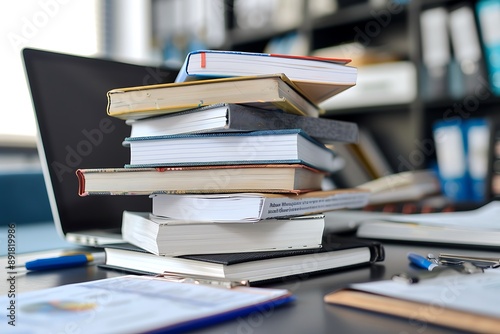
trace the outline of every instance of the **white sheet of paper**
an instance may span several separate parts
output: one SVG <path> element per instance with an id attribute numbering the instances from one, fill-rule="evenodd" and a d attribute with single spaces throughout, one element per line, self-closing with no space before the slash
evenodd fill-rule
<path id="1" fill-rule="evenodd" d="M 168 282 L 163 279 L 130 275 L 121 277 L 63 286 L 20 294 L 13 299 L 6 296 L 0 297 L 0 304 L 6 309 L 14 299 L 15 311 L 15 328 L 10 324 L 8 315 L 0 324 L 0 333 L 6 333 L 138 333 L 166 327 L 170 325 L 232 310 L 245 306 L 257 304 L 289 294 L 287 290 L 277 289 L 265 289 L 249 287 L 240 287 L 229 289 L 191 284 Z"/>
<path id="2" fill-rule="evenodd" d="M 493 201 L 477 209 L 468 211 L 448 212 L 413 214 L 388 213 L 360 211 L 350 211 L 344 210 L 328 212 L 325 215 L 326 230 L 330 227 L 334 228 L 338 224 L 352 227 L 356 227 L 365 222 L 369 223 L 370 220 L 378 221 L 382 220 L 400 222 L 416 223 L 434 226 L 454 226 L 466 228 L 483 229 L 500 229 L 499 221 L 500 213 L 500 201 Z"/>
<path id="3" fill-rule="evenodd" d="M 409 300 L 419 302 L 425 304 L 424 308 L 428 308 L 434 312 L 439 312 L 440 309 L 447 308 L 460 310 L 483 315 L 488 315 L 500 318 L 500 308 L 497 306 L 500 299 L 500 269 L 487 269 L 484 273 L 470 274 L 460 274 L 445 276 L 440 276 L 433 278 L 423 280 L 416 284 L 407 284 L 396 281 L 388 280 L 376 282 L 353 284 L 351 287 L 355 289 L 401 299 Z M 416 313 L 425 310 L 415 309 Z"/>

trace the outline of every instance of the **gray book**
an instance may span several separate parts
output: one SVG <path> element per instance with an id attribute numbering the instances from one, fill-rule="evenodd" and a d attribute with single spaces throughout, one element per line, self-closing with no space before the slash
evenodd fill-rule
<path id="1" fill-rule="evenodd" d="M 358 128 L 356 123 L 329 119 L 296 115 L 278 110 L 268 110 L 237 104 L 215 104 L 207 107 L 203 107 L 156 117 L 137 120 L 126 121 L 131 127 L 131 137 L 155 136 L 194 133 L 228 132 L 291 129 L 301 129 L 312 137 L 324 143 L 342 142 L 351 143 L 357 142 L 358 136 Z"/>

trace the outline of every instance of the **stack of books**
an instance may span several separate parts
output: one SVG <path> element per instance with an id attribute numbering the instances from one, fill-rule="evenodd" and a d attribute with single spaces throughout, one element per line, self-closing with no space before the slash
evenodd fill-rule
<path id="1" fill-rule="evenodd" d="M 243 264 L 243 270 L 231 273 L 244 279 L 265 280 L 282 276 L 284 271 L 299 260 L 322 254 L 334 254 L 313 270 L 299 268 L 289 274 L 318 271 L 373 261 L 375 247 L 355 244 L 331 248 L 323 241 L 324 219 L 323 212 L 339 209 L 362 207 L 368 203 L 369 193 L 361 189 L 321 190 L 325 176 L 340 168 L 338 156 L 325 144 L 356 141 L 358 130 L 356 124 L 317 117 L 322 113 L 318 103 L 354 85 L 356 80 L 356 69 L 346 66 L 347 60 L 327 59 L 216 51 L 200 51 L 189 54 L 175 83 L 114 89 L 108 92 L 108 115 L 125 120 L 131 127 L 131 135 L 123 141 L 130 150 L 130 163 L 123 168 L 81 169 L 77 171 L 80 195 L 150 195 L 152 202 L 152 212 L 123 212 L 122 238 L 130 244 L 106 247 L 107 265 L 148 272 L 167 271 L 190 274 L 226 275 L 223 271 L 233 263 Z M 254 275 L 256 267 L 249 267 L 249 263 L 265 268 L 260 274 Z M 262 261 L 270 261 L 266 269 Z M 239 67 L 250 72 L 238 72 Z"/>

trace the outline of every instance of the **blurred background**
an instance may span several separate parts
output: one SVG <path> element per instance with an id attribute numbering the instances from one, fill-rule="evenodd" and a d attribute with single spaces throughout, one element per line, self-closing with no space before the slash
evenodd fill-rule
<path id="1" fill-rule="evenodd" d="M 3 172 L 15 170 L 40 170 L 36 148 L 36 127 L 20 55 L 22 48 L 27 46 L 73 54 L 114 59 L 134 63 L 180 67 L 187 52 L 198 49 L 216 49 L 351 58 L 351 65 L 359 68 L 358 85 L 320 105 L 326 110 L 325 117 L 356 122 L 360 128 L 360 142 L 355 145 L 339 145 L 335 147 L 346 160 L 346 169 L 334 178 L 340 187 L 354 186 L 384 176 L 405 171 L 428 169 L 435 170 L 441 178 L 457 178 L 466 173 L 470 183 L 477 184 L 481 197 L 455 200 L 483 203 L 499 195 L 500 153 L 494 149 L 500 136 L 497 130 L 500 87 L 500 1 L 484 0 L 474 1 L 308 0 L 82 0 L 28 0 L 4 2 L 0 11 L 2 35 L 2 68 L 0 122 L 0 167 Z M 460 130 L 458 137 L 447 135 L 450 125 Z"/>

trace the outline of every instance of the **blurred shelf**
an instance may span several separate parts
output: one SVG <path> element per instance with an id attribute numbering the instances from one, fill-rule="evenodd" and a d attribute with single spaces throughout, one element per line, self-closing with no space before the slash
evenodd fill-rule
<path id="1" fill-rule="evenodd" d="M 6 148 L 7 149 L 32 149 L 36 150 L 36 136 L 21 135 L 5 134 L 0 134 L 0 149 Z"/>

